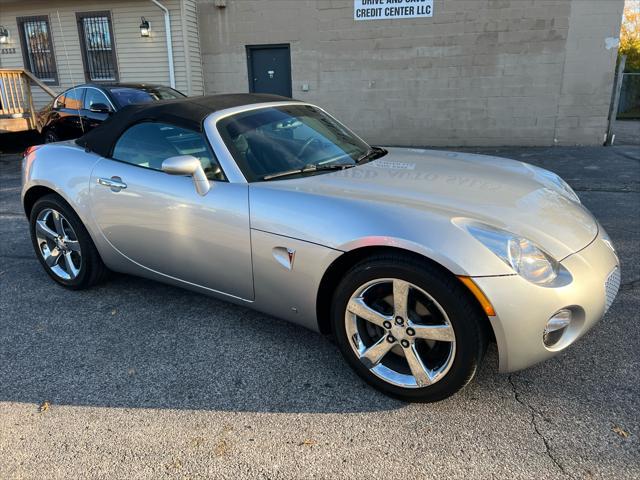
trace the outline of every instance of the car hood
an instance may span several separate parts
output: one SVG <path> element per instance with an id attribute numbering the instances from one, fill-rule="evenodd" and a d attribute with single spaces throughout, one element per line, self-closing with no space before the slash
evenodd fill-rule
<path id="1" fill-rule="evenodd" d="M 555 258 L 559 260 L 585 247 L 596 237 L 598 230 L 597 221 L 581 204 L 571 199 L 558 176 L 546 170 L 521 162 L 502 158 L 464 153 L 416 149 L 388 148 L 389 153 L 380 159 L 346 170 L 297 178 L 261 183 L 261 188 L 292 190 L 324 196 L 394 205 L 397 209 L 408 208 L 426 210 L 453 218 L 468 218 L 507 230 L 535 242 Z"/>

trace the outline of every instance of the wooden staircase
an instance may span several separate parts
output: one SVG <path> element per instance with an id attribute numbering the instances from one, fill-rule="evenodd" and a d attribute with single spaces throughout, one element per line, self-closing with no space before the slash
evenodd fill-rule
<path id="1" fill-rule="evenodd" d="M 0 134 L 4 133 L 25 131 L 37 128 L 36 120 L 37 121 L 32 94 L 32 84 L 41 89 L 53 98 L 58 95 L 43 83 L 30 72 L 23 69 L 6 69 L 0 68 Z"/>

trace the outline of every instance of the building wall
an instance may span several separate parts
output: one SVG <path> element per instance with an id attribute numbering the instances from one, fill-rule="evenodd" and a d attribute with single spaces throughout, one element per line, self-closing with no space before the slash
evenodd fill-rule
<path id="1" fill-rule="evenodd" d="M 619 35 L 623 6 L 617 2 L 595 2 L 587 0 L 574 1 L 572 3 L 563 74 L 563 80 L 560 95 L 556 128 L 556 136 L 560 144 L 597 144 L 603 142 L 608 122 L 608 114 L 612 93 L 617 52 L 616 46 Z"/>
<path id="2" fill-rule="evenodd" d="M 15 54 L 0 54 L 0 68 L 20 68 L 24 66 L 16 17 L 36 15 L 48 15 L 51 30 L 59 81 L 57 85 L 49 85 L 54 91 L 60 92 L 67 88 L 85 81 L 76 16 L 76 12 L 110 11 L 120 81 L 154 83 L 169 85 L 169 72 L 166 43 L 164 18 L 161 10 L 150 1 L 141 0 L 135 1 L 58 0 L 53 1 L 0 1 L 0 24 L 8 27 L 11 34 L 11 44 L 4 46 L 16 48 Z M 196 5 L 195 0 L 162 0 L 163 4 L 170 10 L 173 42 L 176 88 L 187 95 L 199 95 L 203 93 L 202 71 L 199 50 L 192 45 L 197 44 L 197 23 L 194 16 Z M 33 88 L 36 107 L 46 104 L 51 98 L 38 88 Z M 151 36 L 146 38 L 141 37 L 139 27 L 143 15 L 151 24 Z"/>
<path id="3" fill-rule="evenodd" d="M 226 8 L 218 8 L 212 0 L 198 0 L 199 24 L 206 93 L 248 91 L 246 44 L 291 43 L 293 97 L 322 105 L 373 143 L 403 145 L 505 145 L 600 144 L 604 139 L 617 50 L 605 48 L 607 37 L 618 37 L 624 0 L 435 0 L 433 18 L 392 20 L 353 21 L 353 0 L 226 0 Z M 307 93 L 300 89 L 305 82 L 311 87 Z"/>
<path id="4" fill-rule="evenodd" d="M 183 43 L 188 61 L 185 71 L 187 76 L 186 81 L 190 89 L 188 95 L 202 95 L 204 92 L 204 81 L 200 48 L 197 5 L 197 0 L 183 0 L 181 14 L 182 21 Z"/>

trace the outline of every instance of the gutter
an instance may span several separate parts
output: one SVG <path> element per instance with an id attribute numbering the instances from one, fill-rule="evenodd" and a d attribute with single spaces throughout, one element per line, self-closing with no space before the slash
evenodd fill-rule
<path id="1" fill-rule="evenodd" d="M 157 0 L 152 0 L 150 1 L 163 11 L 164 15 L 165 30 L 167 50 L 169 70 L 169 74 L 170 86 L 175 89 L 176 87 L 175 80 L 174 61 L 172 45 L 172 40 L 171 31 L 169 10 Z"/>

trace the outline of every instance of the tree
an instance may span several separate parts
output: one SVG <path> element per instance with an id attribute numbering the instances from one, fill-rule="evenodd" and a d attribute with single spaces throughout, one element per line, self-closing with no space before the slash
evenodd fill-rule
<path id="1" fill-rule="evenodd" d="M 627 0 L 625 4 L 620 37 L 620 46 L 618 52 L 619 55 L 627 55 L 626 66 L 625 71 L 630 72 L 640 72 L 640 0 Z"/>

